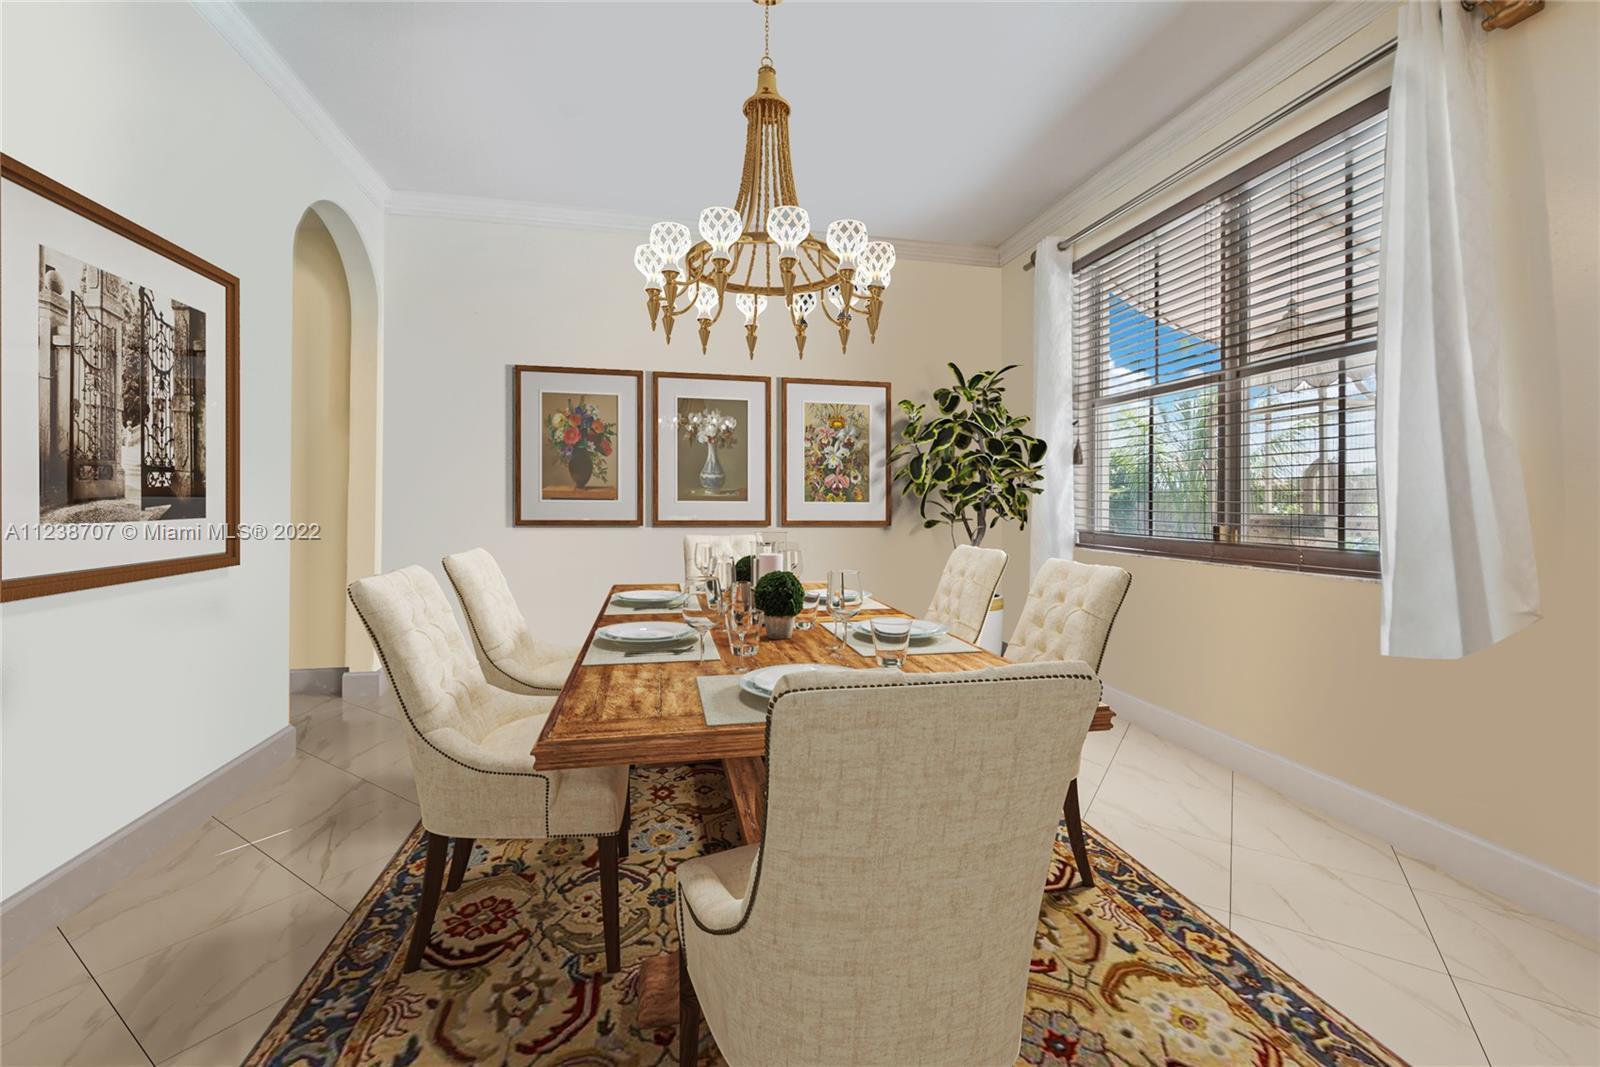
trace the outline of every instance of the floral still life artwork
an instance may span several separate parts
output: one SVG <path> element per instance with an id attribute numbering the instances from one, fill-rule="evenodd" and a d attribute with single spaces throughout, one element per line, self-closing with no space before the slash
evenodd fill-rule
<path id="1" fill-rule="evenodd" d="M 677 405 L 677 423 L 680 440 L 677 468 L 677 499 L 746 501 L 749 494 L 749 473 L 743 434 L 748 423 L 748 401 L 728 398 L 710 399 L 679 397 Z"/>
<path id="2" fill-rule="evenodd" d="M 863 404 L 806 402 L 804 406 L 803 499 L 808 502 L 847 503 L 867 502 L 870 493 L 869 470 L 871 452 L 870 407 Z"/>
<path id="3" fill-rule="evenodd" d="M 543 474 L 541 496 L 547 500 L 617 500 L 618 490 L 611 462 L 617 443 L 618 396 L 610 394 L 578 394 L 545 392 L 540 394 L 541 400 Z"/>

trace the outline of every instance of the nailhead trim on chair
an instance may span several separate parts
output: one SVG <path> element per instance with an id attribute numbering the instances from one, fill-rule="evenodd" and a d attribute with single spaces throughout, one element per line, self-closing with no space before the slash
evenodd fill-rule
<path id="1" fill-rule="evenodd" d="M 432 749 L 454 764 L 480 774 L 537 778 L 544 784 L 545 798 L 545 831 L 544 838 L 549 839 L 550 781 L 548 775 L 536 772 L 516 772 L 489 770 L 473 766 L 440 749 L 419 729 L 397 687 L 395 693 L 408 723 L 419 738 Z M 378 655 L 386 673 L 392 679 L 393 673 L 390 669 L 383 648 L 350 591 L 347 589 L 347 595 L 361 620 Z M 559 837 L 585 837 L 598 835 L 555 835 Z"/>
<path id="2" fill-rule="evenodd" d="M 1128 576 L 1128 580 L 1124 587 L 1122 595 L 1107 624 L 1106 629 L 1098 659 L 1094 666 L 1097 673 L 1103 663 L 1104 656 L 1109 643 L 1109 637 L 1121 608 L 1125 601 L 1132 584 L 1133 576 L 1131 572 L 1124 571 Z"/>
<path id="3" fill-rule="evenodd" d="M 725 929 L 713 929 L 702 923 L 680 890 L 678 895 L 681 911 L 685 911 L 701 931 L 714 936 L 732 935 L 742 929 L 753 911 L 765 858 L 764 844 L 767 839 L 767 823 L 770 813 L 769 792 L 771 769 L 771 718 L 778 700 L 793 693 L 815 693 L 853 689 L 890 688 L 907 684 L 903 682 L 865 682 L 861 683 L 820 686 L 813 688 L 788 690 L 769 698 L 766 715 L 768 720 L 764 734 L 764 758 L 768 767 L 768 776 L 763 788 L 762 821 L 762 843 L 759 847 L 745 905 L 739 921 L 733 926 Z M 911 685 L 950 685 L 1047 680 L 1099 680 L 1095 674 L 1067 673 L 1051 673 L 1012 677 L 937 677 L 924 682 L 919 676 Z M 1103 683 L 1099 684 L 1103 696 Z"/>
<path id="4" fill-rule="evenodd" d="M 466 598 L 462 593 L 459 585 L 451 570 L 447 557 L 442 557 L 441 564 L 458 598 L 469 626 L 476 649 L 500 672 L 519 684 L 531 689 L 543 689 L 506 669 L 490 655 L 479 634 Z"/>

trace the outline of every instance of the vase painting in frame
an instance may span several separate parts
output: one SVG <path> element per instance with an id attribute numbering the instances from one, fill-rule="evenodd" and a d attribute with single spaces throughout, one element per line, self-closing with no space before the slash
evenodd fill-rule
<path id="1" fill-rule="evenodd" d="M 758 526 L 770 523 L 770 434 L 771 381 L 765 377 L 659 372 L 652 378 L 652 410 L 656 433 L 653 466 L 653 524 L 660 525 L 709 526 Z"/>
<path id="2" fill-rule="evenodd" d="M 889 471 L 891 389 L 888 382 L 784 378 L 780 379 L 782 491 L 780 497 L 780 522 L 784 525 L 888 526 L 891 514 Z"/>
<path id="3" fill-rule="evenodd" d="M 642 522 L 643 487 L 642 372 L 518 365 L 513 369 L 514 437 L 513 473 L 515 522 L 519 525 L 574 524 L 637 525 Z"/>

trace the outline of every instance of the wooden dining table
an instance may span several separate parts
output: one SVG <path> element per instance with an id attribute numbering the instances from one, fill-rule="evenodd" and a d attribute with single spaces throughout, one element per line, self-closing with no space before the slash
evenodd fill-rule
<path id="1" fill-rule="evenodd" d="M 723 761 L 745 844 L 760 842 L 766 779 L 765 723 L 708 726 L 703 714 L 697 677 L 738 673 L 724 627 L 716 626 L 706 638 L 716 646 L 718 659 L 583 665 L 598 628 L 616 622 L 680 619 L 679 610 L 619 614 L 611 605 L 616 594 L 631 590 L 679 590 L 677 583 L 615 584 L 607 593 L 572 670 L 532 750 L 536 765 L 544 769 Z M 826 612 L 819 612 L 811 629 L 796 629 L 787 640 L 762 640 L 755 656 L 743 659 L 746 670 L 786 663 L 818 663 L 858 669 L 876 667 L 875 661 L 845 646 L 839 659 L 832 656 L 840 642 L 829 627 Z M 903 669 L 908 673 L 953 672 L 1003 665 L 1008 661 L 975 645 L 967 652 L 907 655 Z M 1095 714 L 1091 730 L 1110 730 L 1113 718 L 1111 709 L 1101 704 Z M 909 614 L 887 606 L 859 612 L 857 618 Z M 821 588 L 823 583 L 807 583 L 808 588 Z"/>

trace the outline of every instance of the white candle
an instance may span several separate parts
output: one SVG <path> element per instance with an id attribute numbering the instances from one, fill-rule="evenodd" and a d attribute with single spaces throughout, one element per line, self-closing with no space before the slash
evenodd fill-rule
<path id="1" fill-rule="evenodd" d="M 762 553 L 756 557 L 752 580 L 758 582 L 762 576 L 782 569 L 783 562 L 781 553 Z"/>

